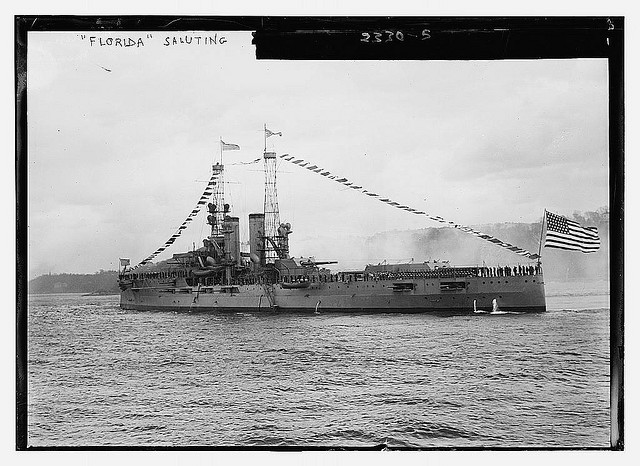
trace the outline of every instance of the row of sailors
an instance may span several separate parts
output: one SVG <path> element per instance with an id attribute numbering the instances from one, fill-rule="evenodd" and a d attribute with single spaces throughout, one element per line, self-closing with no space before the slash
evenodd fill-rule
<path id="1" fill-rule="evenodd" d="M 520 276 L 529 275 L 538 275 L 542 273 L 541 263 L 537 263 L 536 265 L 528 265 L 524 266 L 520 265 L 515 266 L 491 267 L 481 267 L 480 270 L 479 276 L 486 277 Z"/>
<path id="2" fill-rule="evenodd" d="M 267 282 L 264 276 L 258 275 L 248 275 L 236 277 L 232 280 L 234 285 L 246 285 L 263 284 Z"/>
<path id="3" fill-rule="evenodd" d="M 382 279 L 417 278 L 445 278 L 488 277 L 519 276 L 538 275 L 542 273 L 542 269 L 540 264 L 524 266 L 519 265 L 515 266 L 491 267 L 455 268 L 448 268 L 426 271 L 398 272 L 379 272 L 372 274 L 364 274 L 364 280 L 371 279 L 375 280 Z"/>
<path id="4" fill-rule="evenodd" d="M 522 276 L 538 275 L 542 273 L 541 264 L 524 266 L 520 265 L 514 266 L 490 267 L 447 268 L 425 271 L 397 272 L 351 273 L 322 274 L 317 276 L 313 275 L 284 276 L 282 281 L 291 283 L 304 282 L 320 282 L 324 283 L 339 282 L 390 280 L 407 278 L 411 279 L 420 278 L 452 278 L 483 277 Z"/>
<path id="5" fill-rule="evenodd" d="M 156 272 L 141 272 L 137 273 L 131 272 L 127 272 L 120 275 L 120 278 L 126 280 L 156 279 L 169 279 L 181 277 L 187 277 L 191 276 L 190 271 L 182 270 L 170 270 L 172 271 Z"/>

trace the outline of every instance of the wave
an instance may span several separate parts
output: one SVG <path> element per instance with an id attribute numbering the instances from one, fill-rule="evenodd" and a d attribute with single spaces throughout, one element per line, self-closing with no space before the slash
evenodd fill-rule
<path id="1" fill-rule="evenodd" d="M 428 423 L 417 426 L 406 426 L 396 431 L 403 434 L 409 434 L 412 438 L 425 439 L 441 438 L 454 439 L 460 438 L 465 439 L 477 439 L 482 437 L 479 433 L 472 431 L 445 424 Z"/>

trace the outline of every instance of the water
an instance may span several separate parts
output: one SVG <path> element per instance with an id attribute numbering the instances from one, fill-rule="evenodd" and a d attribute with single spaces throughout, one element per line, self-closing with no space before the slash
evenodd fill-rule
<path id="1" fill-rule="evenodd" d="M 342 446 L 363 447 L 386 443 L 391 447 L 609 446 L 609 309 L 608 283 L 547 285 L 547 314 L 479 314 L 445 317 L 425 314 L 343 315 L 294 315 L 153 313 L 119 310 L 117 296 L 44 295 L 28 297 L 28 442 L 30 446 Z"/>

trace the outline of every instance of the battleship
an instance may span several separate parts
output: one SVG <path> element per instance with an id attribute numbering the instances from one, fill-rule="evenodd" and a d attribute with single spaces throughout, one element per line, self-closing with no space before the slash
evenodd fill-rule
<path id="1" fill-rule="evenodd" d="M 382 197 L 314 165 L 285 154 L 278 156 L 274 150 L 267 150 L 267 137 L 282 134 L 271 132 L 265 127 L 265 144 L 262 158 L 254 160 L 264 162 L 265 182 L 263 212 L 248 214 L 248 250 L 242 251 L 240 239 L 240 219 L 232 215 L 230 204 L 225 203 L 223 151 L 238 150 L 239 146 L 221 141 L 220 161 L 213 164 L 211 178 L 196 207 L 174 235 L 151 255 L 134 267 L 130 266 L 128 259 L 120 259 L 124 269 L 119 271 L 120 307 L 127 310 L 209 312 L 213 311 L 288 312 L 370 312 L 375 313 L 398 312 L 470 313 L 513 312 L 544 312 L 546 308 L 543 270 L 539 256 L 466 227 L 447 222 L 455 227 L 510 250 L 529 260 L 508 266 L 452 266 L 447 261 L 391 264 L 370 264 L 360 270 L 343 270 L 335 273 L 327 267 L 338 262 L 331 260 L 317 260 L 313 257 L 291 257 L 290 249 L 291 224 L 280 221 L 276 184 L 277 160 L 285 160 L 360 191 L 369 196 L 413 214 L 424 215 L 442 223 L 446 221 Z M 170 246 L 201 210 L 206 210 L 210 234 L 202 240 L 202 246 L 186 252 L 174 253 L 170 259 L 155 263 L 151 261 Z"/>

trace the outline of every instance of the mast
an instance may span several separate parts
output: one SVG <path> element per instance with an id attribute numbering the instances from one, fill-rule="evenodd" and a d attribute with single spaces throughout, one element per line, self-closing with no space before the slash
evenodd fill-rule
<path id="1" fill-rule="evenodd" d="M 279 253 L 276 247 L 278 243 L 278 228 L 280 224 L 279 209 L 277 194 L 276 177 L 276 152 L 267 152 L 267 129 L 265 123 L 264 128 L 264 149 L 263 156 L 264 160 L 265 182 L 264 213 L 264 220 L 265 224 L 264 228 L 265 240 L 265 263 L 273 263 L 279 257 Z"/>
<path id="2" fill-rule="evenodd" d="M 541 252 L 543 237 L 544 228 L 546 217 L 546 209 L 545 207 L 541 224 L 541 229 L 539 245 L 538 256 L 538 257 L 537 261 L 539 265 L 541 261 Z"/>
<path id="3" fill-rule="evenodd" d="M 212 239 L 223 234 L 223 224 L 225 212 L 224 191 L 224 175 L 222 139 L 220 137 L 220 162 L 212 164 L 212 169 L 216 183 L 213 196 L 213 202 L 208 205 L 209 215 L 208 219 L 211 226 L 211 235 Z"/>

